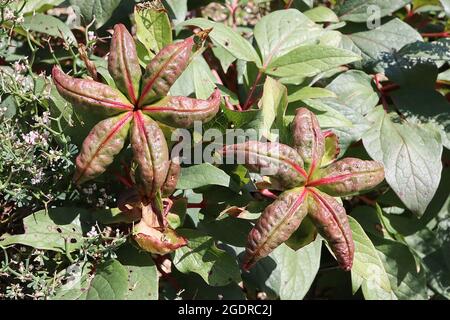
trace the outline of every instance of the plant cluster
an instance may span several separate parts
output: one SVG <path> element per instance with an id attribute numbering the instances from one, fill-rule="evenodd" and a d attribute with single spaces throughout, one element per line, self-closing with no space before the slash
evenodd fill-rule
<path id="1" fill-rule="evenodd" d="M 0 0 L 0 299 L 450 299 L 449 237 L 450 59 L 449 23 L 450 7 L 447 1 L 384 0 L 292 1 L 286 0 L 150 1 L 69 1 Z"/>

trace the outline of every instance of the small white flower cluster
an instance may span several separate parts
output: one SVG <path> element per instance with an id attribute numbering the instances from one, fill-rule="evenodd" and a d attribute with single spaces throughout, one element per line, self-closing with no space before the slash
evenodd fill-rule
<path id="1" fill-rule="evenodd" d="M 88 40 L 91 41 L 95 41 L 97 38 L 94 32 L 95 31 L 88 31 Z"/>
<path id="2" fill-rule="evenodd" d="M 42 146 L 47 146 L 48 144 L 49 133 L 46 131 L 40 132 L 33 130 L 25 134 L 22 134 L 22 138 L 25 143 L 32 146 L 39 144 L 44 145 Z"/>
<path id="3" fill-rule="evenodd" d="M 93 205 L 98 208 L 103 208 L 108 209 L 111 202 L 115 201 L 115 198 L 107 193 L 105 188 L 98 188 L 96 184 L 94 183 L 81 189 L 82 193 L 87 196 L 87 200 L 86 198 L 87 203 Z"/>
<path id="4" fill-rule="evenodd" d="M 19 24 L 23 23 L 24 21 L 24 17 L 22 13 L 18 13 L 16 16 L 16 13 L 12 10 L 10 8 L 6 7 L 3 12 L 3 19 L 7 21 L 14 21 Z"/>

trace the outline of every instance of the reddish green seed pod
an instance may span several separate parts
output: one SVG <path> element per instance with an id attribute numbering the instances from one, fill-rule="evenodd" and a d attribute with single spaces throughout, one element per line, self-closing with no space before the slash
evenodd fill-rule
<path id="1" fill-rule="evenodd" d="M 312 112 L 305 108 L 299 108 L 293 121 L 292 128 L 294 147 L 302 158 L 305 164 L 305 168 L 312 172 L 319 166 L 325 151 L 325 139 L 320 127 L 316 116 Z"/>
<path id="2" fill-rule="evenodd" d="M 76 107 L 84 108 L 88 111 L 108 116 L 112 116 L 124 112 L 133 110 L 133 106 L 121 92 L 97 81 L 74 78 L 65 74 L 59 67 L 54 66 L 52 72 L 52 78 L 60 95 Z"/>
<path id="3" fill-rule="evenodd" d="M 110 54 L 108 60 L 108 70 L 114 80 L 117 87 L 120 90 L 126 95 L 133 104 L 136 104 L 139 96 L 139 89 L 142 72 L 139 63 L 134 40 L 131 35 L 123 24 L 116 24 L 114 28 L 114 32 L 111 43 L 110 50 Z"/>
<path id="4" fill-rule="evenodd" d="M 254 141 L 250 141 L 245 143 L 225 146 L 222 152 L 226 157 L 232 157 L 236 159 L 237 163 L 245 165 L 250 171 L 260 173 L 263 175 L 272 177 L 278 180 L 281 185 L 287 189 L 300 186 L 306 181 L 307 175 L 303 168 L 303 161 L 296 151 L 289 146 L 273 142 L 271 143 L 265 143 Z"/>
<path id="5" fill-rule="evenodd" d="M 221 99 L 220 90 L 216 89 L 207 100 L 187 98 L 189 97 L 166 97 L 154 104 L 143 107 L 143 111 L 154 119 L 162 123 L 173 127 L 184 128 L 192 127 L 195 121 L 199 121 L 203 123 L 211 120 L 217 113 L 219 109 Z"/>
<path id="6" fill-rule="evenodd" d="M 145 115 L 139 110 L 134 113 L 134 119 L 131 131 L 131 144 L 134 155 L 134 160 L 138 166 L 135 178 L 141 194 L 144 198 L 152 199 L 162 186 L 166 179 L 169 167 L 169 154 L 167 144 L 163 133 L 156 122 L 149 117 Z"/>
<path id="7" fill-rule="evenodd" d="M 346 158 L 330 165 L 320 171 L 321 178 L 311 183 L 311 185 L 332 196 L 337 196 L 341 197 L 356 194 L 360 192 L 371 190 L 384 180 L 384 168 L 379 162 L 373 161 L 366 161 L 354 158 Z"/>
<path id="8" fill-rule="evenodd" d="M 344 207 L 332 197 L 313 188 L 309 188 L 308 207 L 308 211 L 309 217 L 317 228 L 319 233 L 325 238 L 333 251 L 341 268 L 347 271 L 351 270 L 353 262 L 354 250 L 354 243 L 352 238 L 352 234 Z"/>
<path id="9" fill-rule="evenodd" d="M 91 131 L 84 141 L 82 146 L 81 151 L 76 160 L 76 171 L 74 177 L 74 183 L 80 184 L 92 179 L 103 173 L 123 147 L 129 131 L 131 121 L 133 117 L 131 111 L 99 122 Z"/>
<path id="10" fill-rule="evenodd" d="M 167 176 L 161 190 L 162 194 L 163 197 L 167 197 L 169 196 L 175 191 L 179 177 L 181 173 L 180 159 L 178 157 L 171 160 Z"/>
<path id="11" fill-rule="evenodd" d="M 149 104 L 166 96 L 170 88 L 186 68 L 190 61 L 192 54 L 192 50 L 194 46 L 194 38 L 190 37 L 183 41 L 166 46 L 153 58 L 147 66 L 144 74 L 142 78 L 142 87 L 141 94 L 138 105 L 143 106 Z"/>
<path id="12" fill-rule="evenodd" d="M 266 208 L 249 235 L 243 265 L 244 270 L 248 270 L 260 259 L 266 256 L 291 236 L 300 225 L 307 213 L 307 199 L 308 195 L 305 188 L 297 188 L 285 192 L 279 196 L 279 198 Z"/>

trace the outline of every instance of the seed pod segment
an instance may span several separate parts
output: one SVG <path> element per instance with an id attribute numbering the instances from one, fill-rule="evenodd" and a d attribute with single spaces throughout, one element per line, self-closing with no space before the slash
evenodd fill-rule
<path id="1" fill-rule="evenodd" d="M 138 110 L 134 114 L 134 119 L 131 131 L 131 144 L 134 155 L 134 159 L 138 166 L 136 178 L 140 192 L 145 198 L 152 199 L 160 189 L 165 181 L 169 167 L 169 154 L 167 144 L 163 133 L 156 122 Z"/>
<path id="2" fill-rule="evenodd" d="M 54 66 L 52 70 L 52 78 L 60 95 L 76 107 L 86 108 L 90 112 L 101 114 L 107 116 L 112 116 L 124 112 L 133 110 L 133 106 L 121 92 L 109 86 L 96 81 L 74 78 L 65 74 L 59 67 Z"/>
<path id="3" fill-rule="evenodd" d="M 167 176 L 165 181 L 162 187 L 161 192 L 163 197 L 167 197 L 169 196 L 175 191 L 178 180 L 181 173 L 180 159 L 177 156 L 170 161 L 170 164 Z"/>
<path id="4" fill-rule="evenodd" d="M 238 163 L 243 163 L 251 172 L 258 172 L 263 175 L 272 177 L 278 180 L 282 186 L 287 189 L 300 186 L 306 181 L 307 175 L 303 167 L 303 161 L 296 151 L 289 146 L 273 142 L 271 143 L 265 143 L 254 141 L 249 141 L 245 143 L 225 146 L 222 151 L 225 156 L 236 158 Z"/>
<path id="5" fill-rule="evenodd" d="M 190 37 L 183 41 L 166 46 L 153 58 L 147 66 L 144 74 L 142 78 L 142 87 L 141 94 L 138 105 L 143 106 L 151 103 L 167 95 L 170 88 L 186 68 L 190 61 L 194 44 L 194 37 Z"/>
<path id="6" fill-rule="evenodd" d="M 308 188 L 308 192 L 310 195 L 308 198 L 308 213 L 310 218 L 313 222 L 321 235 L 325 238 L 333 251 L 341 268 L 347 271 L 351 270 L 353 262 L 354 250 L 354 243 L 352 238 L 352 234 L 344 207 L 332 197 L 313 188 Z"/>
<path id="7" fill-rule="evenodd" d="M 76 171 L 74 177 L 74 183 L 80 184 L 92 179 L 103 173 L 123 147 L 129 130 L 132 118 L 132 113 L 128 112 L 111 118 L 106 119 L 98 123 L 91 131 L 84 141 L 82 147 L 81 151 L 76 160 Z"/>
<path id="8" fill-rule="evenodd" d="M 321 178 L 311 182 L 309 185 L 315 187 L 332 196 L 337 196 L 341 197 L 355 194 L 372 189 L 384 180 L 384 168 L 379 162 L 373 161 L 366 161 L 354 158 L 345 158 L 345 159 L 338 161 L 319 171 Z"/>
<path id="9" fill-rule="evenodd" d="M 216 88 L 209 98 L 207 100 L 195 99 L 184 97 L 166 97 L 154 104 L 142 107 L 143 111 L 154 119 L 162 123 L 173 127 L 184 128 L 192 127 L 195 121 L 199 121 L 203 123 L 211 120 L 219 110 L 221 98 L 220 90 Z"/>
<path id="10" fill-rule="evenodd" d="M 325 139 L 316 117 L 312 112 L 305 108 L 299 108 L 294 119 L 292 126 L 293 142 L 295 148 L 302 158 L 305 164 L 305 168 L 310 174 L 319 166 L 325 150 Z"/>
<path id="11" fill-rule="evenodd" d="M 260 259 L 266 256 L 282 243 L 286 241 L 299 226 L 307 213 L 307 190 L 304 188 L 297 188 L 285 192 L 276 200 L 266 208 L 249 235 L 243 265 L 244 270 L 248 270 Z"/>
<path id="12" fill-rule="evenodd" d="M 110 50 L 110 54 L 108 60 L 108 69 L 118 89 L 125 93 L 126 95 L 133 104 L 136 104 L 139 96 L 139 89 L 142 72 L 141 71 L 134 41 L 131 35 L 123 24 L 116 24 L 114 28 L 114 32 L 111 43 Z"/>

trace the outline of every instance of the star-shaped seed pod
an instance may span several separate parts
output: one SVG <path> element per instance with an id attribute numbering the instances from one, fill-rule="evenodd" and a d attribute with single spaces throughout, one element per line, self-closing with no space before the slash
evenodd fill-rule
<path id="1" fill-rule="evenodd" d="M 108 70 L 114 80 L 116 88 L 92 80 L 75 78 L 65 74 L 59 67 L 55 66 L 52 71 L 53 80 L 59 93 L 76 108 L 81 108 L 85 112 L 99 115 L 106 118 L 95 125 L 83 143 L 81 151 L 76 160 L 76 170 L 73 181 L 77 184 L 81 184 L 102 174 L 113 161 L 114 157 L 122 150 L 129 135 L 133 154 L 133 161 L 137 166 L 134 177 L 141 200 L 145 206 L 151 204 L 153 208 L 146 209 L 147 214 L 153 210 L 160 215 L 162 210 L 153 204 L 156 196 L 165 188 L 173 188 L 173 183 L 164 184 L 170 177 L 169 169 L 171 165 L 167 143 L 158 122 L 172 127 L 181 128 L 188 128 L 196 121 L 206 122 L 213 118 L 218 111 L 221 99 L 220 92 L 217 88 L 207 100 L 195 99 L 168 95 L 169 89 L 187 67 L 195 52 L 207 36 L 207 32 L 201 32 L 182 41 L 171 44 L 162 49 L 149 63 L 143 73 L 140 67 L 134 40 L 123 24 L 116 24 L 114 29 L 108 62 Z M 163 216 L 158 220 L 163 224 Z M 162 224 L 159 228 L 165 228 Z"/>
<path id="2" fill-rule="evenodd" d="M 352 267 L 354 251 L 354 242 L 345 209 L 335 197 L 349 196 L 372 189 L 384 180 L 384 168 L 380 163 L 373 161 L 365 161 L 354 158 L 346 158 L 336 162 L 336 158 L 339 153 L 338 139 L 334 134 L 322 132 L 315 115 L 306 108 L 299 108 L 292 124 L 293 147 L 273 142 L 266 143 L 254 141 L 224 147 L 222 152 L 225 156 L 245 160 L 245 165 L 250 171 L 259 172 L 275 181 L 277 185 L 282 187 L 283 191 L 273 203 L 266 208 L 249 234 L 243 268 L 247 270 L 285 241 L 297 230 L 307 214 L 311 220 L 332 249 L 341 268 L 347 271 Z"/>

